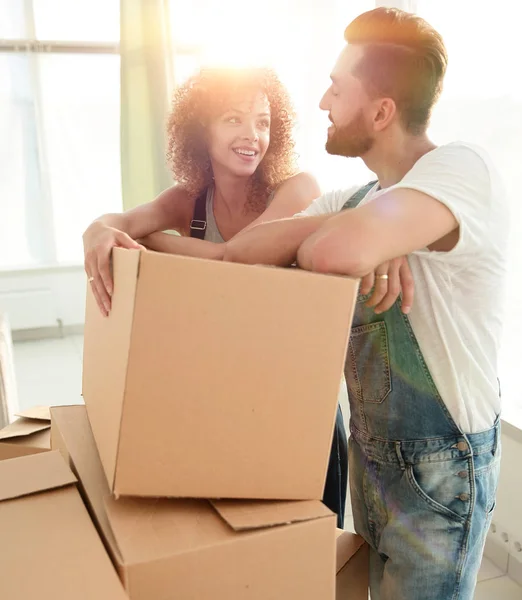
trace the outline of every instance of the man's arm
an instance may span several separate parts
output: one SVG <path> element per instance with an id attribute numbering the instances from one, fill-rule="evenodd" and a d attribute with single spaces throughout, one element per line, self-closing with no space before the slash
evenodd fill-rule
<path id="1" fill-rule="evenodd" d="M 357 277 L 363 277 L 374 270 L 378 265 L 387 261 L 430 246 L 454 232 L 455 240 L 458 240 L 458 222 L 449 208 L 434 198 L 424 193 L 410 189 L 399 188 L 385 192 L 366 204 L 354 210 L 345 211 L 332 217 L 305 240 L 298 250 L 298 262 L 301 268 L 321 272 L 342 274 Z"/>
<path id="2" fill-rule="evenodd" d="M 331 214 L 309 217 L 300 217 L 285 219 L 263 223 L 248 230 L 242 232 L 225 244 L 225 250 L 223 260 L 248 264 L 261 264 L 285 267 L 292 265 L 296 260 L 297 252 L 303 241 L 311 235 L 330 218 Z"/>

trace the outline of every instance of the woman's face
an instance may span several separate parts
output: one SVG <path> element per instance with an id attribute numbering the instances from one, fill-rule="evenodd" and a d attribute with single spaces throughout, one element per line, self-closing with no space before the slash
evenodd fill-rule
<path id="1" fill-rule="evenodd" d="M 266 153 L 270 140 L 270 107 L 265 94 L 259 93 L 248 99 L 239 99 L 231 104 L 230 108 L 211 122 L 207 130 L 208 136 L 208 150 L 214 174 L 230 174 L 240 177 L 250 177 L 256 170 Z"/>

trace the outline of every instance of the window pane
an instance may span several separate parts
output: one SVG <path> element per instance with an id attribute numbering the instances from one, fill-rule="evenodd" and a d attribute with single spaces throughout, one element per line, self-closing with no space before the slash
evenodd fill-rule
<path id="1" fill-rule="evenodd" d="M 181 54 L 174 52 L 173 62 L 174 74 L 174 81 L 175 85 L 179 85 L 185 82 L 190 77 L 197 72 L 201 65 L 201 58 L 196 54 Z"/>
<path id="2" fill-rule="evenodd" d="M 434 113 L 430 134 L 438 144 L 461 139 L 481 145 L 489 152 L 503 177 L 511 203 L 512 230 L 510 254 L 511 272 L 508 281 L 507 314 L 503 346 L 499 368 L 504 404 L 509 410 L 517 405 L 522 409 L 522 398 L 518 378 L 519 364 L 518 349 L 522 328 L 522 274 L 519 266 L 522 262 L 522 206 L 519 200 L 519 177 L 522 154 L 520 147 L 522 136 L 522 80 L 518 75 L 522 53 L 519 41 L 519 19 L 516 5 L 507 0 L 496 0 L 493 10 L 489 2 L 470 0 L 436 0 L 418 0 L 418 12 L 440 31 L 445 40 L 449 55 L 449 66 L 443 95 Z"/>
<path id="3" fill-rule="evenodd" d="M 40 173 L 40 158 L 36 126 L 34 96 L 34 88 L 31 76 L 31 57 L 20 54 L 0 54 L 0 264 L 0 268 L 10 266 L 32 265 L 50 260 L 52 253 L 52 243 L 49 239 L 45 216 L 46 198 L 41 186 Z"/>
<path id="4" fill-rule="evenodd" d="M 119 57 L 115 55 L 51 55 L 39 55 L 41 85 L 43 140 L 47 161 L 54 218 L 57 257 L 59 262 L 81 261 L 83 256 L 81 235 L 86 226 L 100 214 L 113 211 L 120 211 L 122 206 L 120 176 L 119 131 L 120 98 L 119 93 Z"/>
<path id="5" fill-rule="evenodd" d="M 70 41 L 116 42 L 120 39 L 119 22 L 119 0 L 33 0 L 36 34 L 37 39 L 57 41 L 61 40 Z"/>
<path id="6" fill-rule="evenodd" d="M 22 39 L 26 38 L 28 34 L 26 30 L 24 12 L 24 2 L 21 0 L 0 0 L 0 38 L 9 39 Z"/>

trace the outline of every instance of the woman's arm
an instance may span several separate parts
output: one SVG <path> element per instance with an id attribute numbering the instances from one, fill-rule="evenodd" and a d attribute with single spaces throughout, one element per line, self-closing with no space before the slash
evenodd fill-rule
<path id="1" fill-rule="evenodd" d="M 189 219 L 188 215 L 192 207 L 188 194 L 181 187 L 175 186 L 166 190 L 153 201 L 121 214 L 107 214 L 94 221 L 87 229 L 83 235 L 85 266 L 85 270 L 89 278 L 96 299 L 102 313 L 108 314 L 110 308 L 113 283 L 110 267 L 110 258 L 113 247 L 134 248 L 138 250 L 141 246 L 134 240 L 152 233 L 166 229 L 185 228 Z"/>
<path id="2" fill-rule="evenodd" d="M 307 173 L 302 172 L 288 179 L 279 186 L 270 204 L 264 212 L 250 224 L 225 243 L 214 243 L 194 238 L 174 236 L 168 234 L 156 233 L 141 238 L 140 242 L 152 250 L 162 252 L 209 259 L 222 260 L 229 247 L 235 247 L 235 240 L 242 237 L 245 232 L 252 231 L 259 224 L 290 217 L 308 207 L 313 200 L 320 195 L 320 189 L 314 177 Z M 285 241 L 281 240 L 282 247 L 286 247 Z"/>
<path id="3" fill-rule="evenodd" d="M 212 242 L 195 238 L 185 237 L 158 232 L 159 233 L 153 233 L 137 240 L 148 249 L 160 252 L 216 260 L 222 260 L 225 250 L 226 244 Z"/>

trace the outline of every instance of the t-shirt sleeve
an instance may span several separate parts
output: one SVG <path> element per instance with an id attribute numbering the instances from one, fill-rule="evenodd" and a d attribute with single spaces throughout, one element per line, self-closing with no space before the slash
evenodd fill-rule
<path id="1" fill-rule="evenodd" d="M 357 191 L 358 187 L 356 186 L 346 190 L 335 190 L 324 194 L 315 200 L 304 210 L 294 215 L 295 217 L 314 216 L 318 216 L 326 214 L 331 214 L 339 212 L 343 207 L 347 200 Z"/>
<path id="2" fill-rule="evenodd" d="M 484 242 L 488 238 L 487 229 L 492 207 L 492 185 L 489 165 L 479 151 L 465 144 L 449 144 L 424 156 L 393 189 L 413 189 L 424 193 L 434 198 L 446 206 L 453 214 L 459 225 L 459 242 L 449 253 L 428 253 L 434 256 L 452 258 L 474 254 L 484 249 Z"/>

